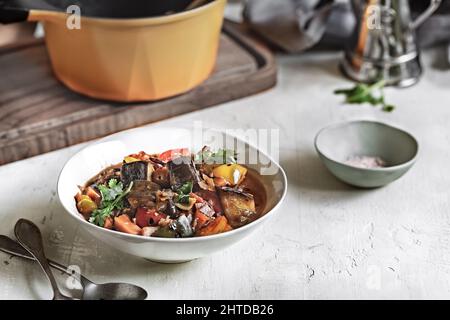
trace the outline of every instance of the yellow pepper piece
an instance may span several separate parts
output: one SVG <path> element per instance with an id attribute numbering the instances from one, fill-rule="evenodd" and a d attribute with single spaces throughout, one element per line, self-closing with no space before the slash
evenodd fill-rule
<path id="1" fill-rule="evenodd" d="M 189 198 L 189 202 L 190 203 L 186 204 L 177 203 L 174 205 L 182 210 L 188 211 L 189 210 L 193 207 L 196 202 L 196 199 L 192 197 Z"/>
<path id="2" fill-rule="evenodd" d="M 93 211 L 97 209 L 97 206 L 95 202 L 89 198 L 90 199 L 83 199 L 77 203 L 77 207 L 80 213 L 84 215 L 82 216 L 90 215 Z"/>
<path id="3" fill-rule="evenodd" d="M 222 178 L 232 186 L 233 186 L 237 185 L 243 181 L 247 172 L 246 168 L 240 165 L 236 164 L 224 164 L 213 169 L 213 173 L 214 177 L 218 177 Z"/>
<path id="4" fill-rule="evenodd" d="M 125 163 L 129 163 L 141 161 L 139 159 L 129 156 L 128 156 L 124 158 Z"/>

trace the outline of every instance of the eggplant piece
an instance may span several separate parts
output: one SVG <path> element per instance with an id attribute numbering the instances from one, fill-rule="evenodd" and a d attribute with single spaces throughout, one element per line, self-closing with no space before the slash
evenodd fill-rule
<path id="1" fill-rule="evenodd" d="M 199 190 L 195 193 L 202 198 L 210 205 L 217 215 L 221 215 L 223 211 L 219 197 L 216 191 L 203 190 Z"/>
<path id="2" fill-rule="evenodd" d="M 181 215 L 176 222 L 176 230 L 180 235 L 182 237 L 190 237 L 194 235 L 194 231 L 191 226 L 192 222 L 192 215 L 187 216 L 185 215 Z"/>
<path id="3" fill-rule="evenodd" d="M 121 180 L 124 186 L 128 186 L 132 181 L 139 180 L 151 180 L 151 177 L 154 170 L 153 166 L 151 163 L 143 161 L 137 161 L 129 163 L 123 163 L 121 171 Z"/>
<path id="4" fill-rule="evenodd" d="M 157 168 L 152 174 L 152 181 L 158 184 L 163 188 L 170 188 L 170 179 L 169 170 L 165 167 L 160 167 L 162 168 Z"/>
<path id="5" fill-rule="evenodd" d="M 191 157 L 178 157 L 168 163 L 170 183 L 173 191 L 177 190 L 187 182 L 193 182 L 194 186 L 197 185 L 200 180 L 198 172 Z"/>
<path id="6" fill-rule="evenodd" d="M 157 184 L 147 180 L 134 180 L 132 188 L 129 193 L 127 197 L 128 202 L 133 209 L 137 209 L 139 207 L 145 207 L 149 209 L 156 209 L 156 192 L 160 190 L 160 186 Z"/>
<path id="7" fill-rule="evenodd" d="M 178 212 L 174 202 L 173 199 L 168 199 L 167 202 L 166 207 L 164 213 L 171 217 L 171 218 L 175 218 L 178 216 Z"/>
<path id="8" fill-rule="evenodd" d="M 176 194 L 170 189 L 164 189 L 156 193 L 156 208 L 157 212 L 163 213 L 171 217 L 172 218 L 176 218 L 179 216 L 178 211 L 173 200 L 174 195 Z"/>
<path id="9" fill-rule="evenodd" d="M 255 220 L 259 217 L 256 211 L 253 195 L 249 194 L 237 189 L 226 187 L 222 187 L 224 188 L 219 189 L 219 195 L 223 210 L 224 214 L 228 220 L 229 224 L 234 228 L 238 228 Z"/>

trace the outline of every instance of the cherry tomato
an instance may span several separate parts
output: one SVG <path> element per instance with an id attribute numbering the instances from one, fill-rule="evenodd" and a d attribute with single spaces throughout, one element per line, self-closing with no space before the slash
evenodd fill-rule
<path id="1" fill-rule="evenodd" d="M 136 224 L 140 227 L 142 228 L 150 226 L 157 226 L 159 222 L 161 219 L 166 218 L 166 215 L 161 213 L 155 212 L 157 211 L 153 209 L 149 209 L 142 207 L 137 209 L 136 216 Z"/>
<path id="2" fill-rule="evenodd" d="M 180 148 L 178 149 L 172 149 L 164 152 L 160 154 L 158 158 L 162 161 L 167 162 L 168 162 L 174 159 L 175 158 L 182 156 L 186 156 L 190 155 L 189 149 L 187 148 Z"/>

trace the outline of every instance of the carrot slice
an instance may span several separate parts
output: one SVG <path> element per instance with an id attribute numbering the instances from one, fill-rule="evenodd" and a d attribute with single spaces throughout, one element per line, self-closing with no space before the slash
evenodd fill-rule
<path id="1" fill-rule="evenodd" d="M 116 230 L 126 233 L 130 234 L 137 235 L 141 233 L 141 228 L 135 224 L 131 221 L 128 215 L 124 214 L 114 218 L 114 226 Z"/>
<path id="2" fill-rule="evenodd" d="M 94 189 L 92 187 L 88 187 L 86 190 L 86 195 L 98 205 L 99 205 L 102 199 L 101 200 L 101 195 Z"/>
<path id="3" fill-rule="evenodd" d="M 107 217 L 105 220 L 104 225 L 103 227 L 107 229 L 112 229 L 113 227 L 114 221 L 111 217 Z"/>
<path id="4" fill-rule="evenodd" d="M 219 216 L 205 227 L 199 230 L 195 233 L 199 236 L 206 236 L 220 233 L 224 232 L 229 231 L 231 227 L 229 225 L 227 220 L 225 216 Z"/>
<path id="5" fill-rule="evenodd" d="M 86 198 L 87 197 L 80 192 L 79 191 L 75 197 L 75 199 L 77 203 Z"/>
<path id="6" fill-rule="evenodd" d="M 233 230 L 233 229 L 227 222 L 227 224 L 222 232 L 225 232 Z"/>
<path id="7" fill-rule="evenodd" d="M 194 217 L 197 221 L 196 229 L 198 230 L 202 228 L 210 219 L 210 218 L 198 210 L 197 210 Z"/>

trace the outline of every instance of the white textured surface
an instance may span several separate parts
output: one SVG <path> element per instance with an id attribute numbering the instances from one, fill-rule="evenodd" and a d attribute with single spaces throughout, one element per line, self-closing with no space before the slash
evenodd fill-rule
<path id="1" fill-rule="evenodd" d="M 65 161 L 82 146 L 76 146 L 16 163 L 0 167 L 0 233 L 10 235 L 17 218 L 26 217 L 38 223 L 43 230 L 49 256 L 63 263 L 79 265 L 86 276 L 98 281 L 130 281 L 145 287 L 152 298 L 169 299 L 196 299 L 248 298 L 263 299 L 294 298 L 298 299 L 339 298 L 450 298 L 450 84 L 450 73 L 434 68 L 436 51 L 424 55 L 426 72 L 421 82 L 413 88 L 401 90 L 387 89 L 388 99 L 399 106 L 393 114 L 387 114 L 368 106 L 342 106 L 340 97 L 333 96 L 332 91 L 349 83 L 339 75 L 337 64 L 340 55 L 324 53 L 279 58 L 280 70 L 278 87 L 265 93 L 167 121 L 167 125 L 200 120 L 215 128 L 276 128 L 280 130 L 281 162 L 288 174 L 289 184 L 288 196 L 277 217 L 246 241 L 216 255 L 189 263 L 177 265 L 159 265 L 117 252 L 89 237 L 87 233 L 80 231 L 64 213 L 55 194 L 57 176 Z M 355 190 L 335 180 L 320 163 L 313 148 L 313 139 L 316 132 L 328 123 L 361 118 L 383 120 L 409 129 L 420 141 L 421 153 L 416 166 L 400 180 L 384 188 L 369 191 Z M 45 299 L 50 297 L 50 291 L 39 268 L 22 260 L 0 253 L 0 298 Z"/>

